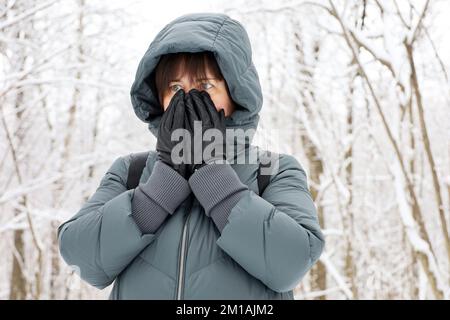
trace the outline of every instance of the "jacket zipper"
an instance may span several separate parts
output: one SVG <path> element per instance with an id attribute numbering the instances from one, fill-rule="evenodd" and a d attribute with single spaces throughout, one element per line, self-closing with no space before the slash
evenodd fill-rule
<path id="1" fill-rule="evenodd" d="M 179 258 L 178 271 L 177 279 L 176 298 L 177 300 L 181 300 L 183 296 L 183 292 L 185 272 L 185 263 L 187 255 L 187 251 L 188 247 L 187 248 L 188 236 L 188 224 L 191 213 L 192 205 L 192 200 L 188 207 L 189 212 L 187 217 L 184 223 L 182 234 L 180 242 Z"/>

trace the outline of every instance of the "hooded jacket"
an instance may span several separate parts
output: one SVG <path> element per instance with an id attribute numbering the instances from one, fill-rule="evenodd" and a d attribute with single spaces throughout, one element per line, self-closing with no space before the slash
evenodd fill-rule
<path id="1" fill-rule="evenodd" d="M 96 191 L 75 215 L 59 227 L 58 234 L 60 252 L 65 261 L 77 270 L 81 278 L 101 290 L 115 282 L 109 299 L 293 299 L 293 289 L 318 259 L 324 247 L 324 238 L 319 225 L 316 211 L 308 186 L 305 171 L 295 158 L 286 154 L 279 154 L 277 168 L 263 194 L 259 195 L 257 183 L 257 164 L 210 164 L 197 171 L 187 180 L 166 165 L 156 160 L 156 151 L 150 151 L 139 185 L 136 189 L 126 190 L 130 154 L 117 158 L 104 175 Z M 161 56 L 167 53 L 212 51 L 228 86 L 231 97 L 238 107 L 226 121 L 227 128 L 257 129 L 263 99 L 258 75 L 252 60 L 251 45 L 246 31 L 240 23 L 224 14 L 210 13 L 186 14 L 170 22 L 156 35 L 139 64 L 130 94 L 134 111 L 156 137 L 162 114 L 153 77 L 155 69 Z"/>

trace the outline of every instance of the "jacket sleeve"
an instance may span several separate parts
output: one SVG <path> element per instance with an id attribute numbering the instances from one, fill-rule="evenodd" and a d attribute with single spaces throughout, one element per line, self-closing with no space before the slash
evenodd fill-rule
<path id="1" fill-rule="evenodd" d="M 156 238 L 154 234 L 143 234 L 132 216 L 132 201 L 135 189 L 127 190 L 125 186 L 125 182 L 128 170 L 126 160 L 122 157 L 118 157 L 103 177 L 97 190 L 75 215 L 58 228 L 59 250 L 64 260 L 78 271 L 81 278 L 101 290 L 111 284 L 119 273 L 137 256 L 139 252 L 152 242 Z"/>
<path id="2" fill-rule="evenodd" d="M 221 235 L 217 241 L 219 246 L 248 272 L 274 291 L 285 292 L 294 289 L 301 279 L 319 258 L 322 252 L 325 242 L 319 224 L 316 209 L 309 190 L 305 171 L 294 157 L 284 154 L 280 154 L 278 164 L 278 170 L 272 174 L 271 180 L 262 197 L 247 188 L 244 190 L 237 174 L 229 167 L 231 173 L 226 173 L 227 167 L 218 170 L 201 168 L 190 180 L 192 190 L 196 195 L 201 203 L 205 203 L 213 219 L 216 214 L 226 218 L 226 222 L 217 224 L 222 226 Z M 196 180 L 202 175 L 201 170 L 220 171 L 220 179 L 215 179 L 210 174 L 209 179 L 214 186 L 205 184 L 205 180 L 202 187 Z M 208 190 L 212 190 L 213 194 L 207 194 Z M 225 185 L 220 185 L 223 180 Z"/>

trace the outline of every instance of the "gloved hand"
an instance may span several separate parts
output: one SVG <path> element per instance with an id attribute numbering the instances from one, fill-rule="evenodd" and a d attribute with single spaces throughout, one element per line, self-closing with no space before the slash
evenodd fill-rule
<path id="1" fill-rule="evenodd" d="M 209 94 L 205 91 L 199 91 L 193 88 L 185 96 L 185 129 L 189 130 L 192 138 L 191 147 L 191 164 L 189 167 L 190 175 L 205 165 L 211 163 L 225 163 L 226 159 L 226 135 L 225 114 L 223 108 L 218 112 Z M 207 129 L 218 129 L 221 135 L 219 140 L 215 133 L 207 138 L 203 136 Z M 201 127 L 197 123 L 197 127 L 202 130 L 194 132 L 195 121 L 201 121 Z M 201 163 L 194 163 L 196 159 L 201 160 Z M 193 135 L 197 132 L 197 136 Z"/>
<path id="2" fill-rule="evenodd" d="M 185 122 L 185 104 L 184 102 L 185 94 L 183 90 L 178 90 L 172 98 L 167 109 L 166 110 L 163 115 L 160 122 L 158 133 L 156 148 L 158 155 L 158 160 L 160 160 L 171 167 L 186 179 L 189 177 L 189 164 L 183 161 L 180 163 L 175 163 L 172 160 L 171 154 L 173 147 L 179 143 L 181 143 L 175 139 L 173 142 L 171 139 L 172 132 L 177 129 L 183 129 Z"/>

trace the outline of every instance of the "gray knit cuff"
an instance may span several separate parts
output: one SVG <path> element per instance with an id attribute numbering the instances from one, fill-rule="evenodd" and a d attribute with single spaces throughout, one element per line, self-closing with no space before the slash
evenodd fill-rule
<path id="1" fill-rule="evenodd" d="M 192 191 L 204 209 L 207 216 L 211 216 L 221 232 L 226 223 L 231 210 L 248 189 L 246 185 L 241 182 L 237 174 L 229 164 L 208 164 L 203 167 L 192 174 L 188 181 Z"/>
<path id="2" fill-rule="evenodd" d="M 172 214 L 180 204 L 184 201 L 191 191 L 187 180 L 172 168 L 161 161 L 156 161 L 151 175 L 145 184 L 140 184 L 139 187 L 146 195 L 163 208 L 170 214 Z"/>
<path id="3" fill-rule="evenodd" d="M 135 190 L 132 202 L 132 216 L 139 227 L 144 233 L 153 233 L 162 223 L 168 214 L 172 214 L 176 209 L 187 197 L 191 193 L 187 180 L 169 166 L 160 161 L 157 161 L 148 180 L 145 184 L 141 183 Z"/>
<path id="4" fill-rule="evenodd" d="M 136 188 L 134 194 L 132 202 L 132 212 L 131 216 L 134 220 L 143 234 L 155 233 L 156 231 L 163 222 L 168 215 L 168 212 L 165 210 L 146 195 L 138 188 Z"/>
<path id="5" fill-rule="evenodd" d="M 221 233 L 225 226 L 228 222 L 228 218 L 233 208 L 237 203 L 245 194 L 249 190 L 242 190 L 235 193 L 224 199 L 222 202 L 211 209 L 210 215 L 213 221 Z"/>

